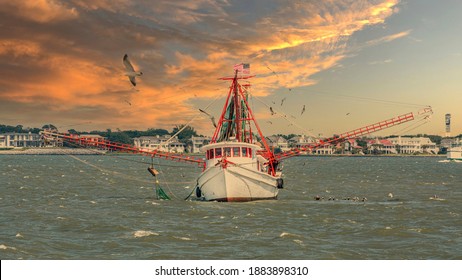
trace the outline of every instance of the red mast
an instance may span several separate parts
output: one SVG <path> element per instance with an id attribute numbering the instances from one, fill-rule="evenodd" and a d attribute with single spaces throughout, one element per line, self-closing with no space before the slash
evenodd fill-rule
<path id="1" fill-rule="evenodd" d="M 249 105 L 244 91 L 238 81 L 252 78 L 253 76 L 239 76 L 237 69 L 233 77 L 224 77 L 219 80 L 228 80 L 232 81 L 225 104 L 222 111 L 221 115 L 211 141 L 212 144 L 221 141 L 235 140 L 230 138 L 234 137 L 239 142 L 244 142 L 251 143 L 253 139 L 252 134 L 251 125 L 252 121 L 257 130 L 262 143 L 266 151 L 270 150 L 265 137 L 263 135 L 259 126 Z M 251 85 L 246 84 L 245 87 L 249 87 Z"/>
<path id="2" fill-rule="evenodd" d="M 239 72 L 237 69 L 233 77 L 228 77 L 220 78 L 220 80 L 228 80 L 232 81 L 223 110 L 212 138 L 211 143 L 215 143 L 223 141 L 236 141 L 240 142 L 253 143 L 252 129 L 251 127 L 253 123 L 257 131 L 264 149 L 263 150 L 262 155 L 268 160 L 269 172 L 274 175 L 276 171 L 277 162 L 261 130 L 249 105 L 246 94 L 246 90 L 250 85 L 248 84 L 244 85 L 245 89 L 244 91 L 238 80 L 246 80 L 255 77 L 250 75 L 244 76 L 238 76 Z"/>

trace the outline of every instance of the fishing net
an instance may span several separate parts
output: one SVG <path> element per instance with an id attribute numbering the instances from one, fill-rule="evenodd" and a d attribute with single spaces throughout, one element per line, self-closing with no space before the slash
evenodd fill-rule
<path id="1" fill-rule="evenodd" d="M 156 193 L 157 199 L 166 200 L 170 200 L 170 198 L 162 188 L 156 183 Z"/>

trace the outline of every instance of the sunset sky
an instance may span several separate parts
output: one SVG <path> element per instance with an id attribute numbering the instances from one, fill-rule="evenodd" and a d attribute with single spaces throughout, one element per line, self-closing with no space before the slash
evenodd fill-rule
<path id="1" fill-rule="evenodd" d="M 187 123 L 194 118 L 191 124 L 199 133 L 210 136 L 214 131 L 210 120 L 197 109 L 205 109 L 218 118 L 229 85 L 217 78 L 232 75 L 234 63 L 248 62 L 253 75 L 251 104 L 265 135 L 290 133 L 329 136 L 420 109 L 427 105 L 432 106 L 434 113 L 430 122 L 411 126 L 407 124 L 387 130 L 377 135 L 426 133 L 443 135 L 444 131 L 444 114 L 452 113 L 452 135 L 462 134 L 462 1 L 400 0 L 258 1 L 209 0 L 183 1 L 158 0 L 154 1 L 104 0 L 34 0 L 12 1 L 0 0 L 0 124 L 40 127 L 49 123 L 65 129 L 87 130 L 164 128 L 170 131 L 175 125 Z M 136 69 L 143 72 L 135 89 L 124 75 L 123 57 L 127 53 Z M 267 106 L 272 106 L 277 113 L 272 116 Z"/>

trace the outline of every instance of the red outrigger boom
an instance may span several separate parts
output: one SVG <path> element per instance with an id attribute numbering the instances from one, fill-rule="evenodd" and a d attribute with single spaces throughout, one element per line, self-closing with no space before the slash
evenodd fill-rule
<path id="1" fill-rule="evenodd" d="M 303 152 L 311 151 L 329 144 L 336 144 L 347 140 L 353 138 L 369 134 L 375 132 L 397 125 L 414 120 L 414 114 L 411 112 L 394 118 L 379 122 L 369 125 L 347 132 L 340 134 L 330 138 L 319 140 L 319 142 L 311 145 L 307 145 L 304 147 L 293 149 L 286 152 L 279 153 L 275 155 L 276 159 L 280 160 L 296 156 Z"/>
<path id="2" fill-rule="evenodd" d="M 58 133 L 46 130 L 42 132 L 43 135 L 48 136 L 54 137 L 62 139 L 67 142 L 72 143 L 79 146 L 114 151 L 118 151 L 136 154 L 167 159 L 181 162 L 194 163 L 198 164 L 202 167 L 205 163 L 205 161 L 201 159 L 196 158 L 167 152 L 163 152 L 159 150 L 147 151 L 132 145 L 119 143 L 103 139 L 92 139 L 83 137 L 74 134 Z"/>

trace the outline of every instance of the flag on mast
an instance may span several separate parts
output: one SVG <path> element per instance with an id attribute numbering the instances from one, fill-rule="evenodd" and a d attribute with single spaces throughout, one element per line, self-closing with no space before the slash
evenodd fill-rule
<path id="1" fill-rule="evenodd" d="M 248 63 L 242 63 L 234 65 L 234 70 L 237 71 L 238 71 L 238 73 L 246 74 L 250 74 L 250 64 Z"/>

